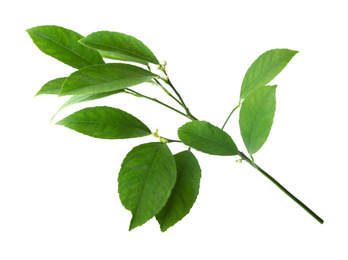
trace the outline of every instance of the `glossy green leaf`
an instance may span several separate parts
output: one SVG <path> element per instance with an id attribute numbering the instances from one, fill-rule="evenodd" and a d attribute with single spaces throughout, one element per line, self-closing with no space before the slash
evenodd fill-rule
<path id="1" fill-rule="evenodd" d="M 219 128 L 205 121 L 192 121 L 185 124 L 178 129 L 178 134 L 179 138 L 184 144 L 202 152 L 214 155 L 221 155 L 225 156 L 238 154 L 238 150 L 235 144 L 230 136 L 225 132 Z"/>
<path id="2" fill-rule="evenodd" d="M 158 76 L 150 72 L 139 67 L 127 64 L 117 63 L 107 63 L 109 64 L 104 64 L 85 67 L 71 74 L 66 80 L 63 85 L 62 90 L 58 96 L 71 95 L 90 94 L 113 91 L 122 89 L 146 82 Z"/>
<path id="3" fill-rule="evenodd" d="M 162 232 L 166 231 L 167 229 L 175 224 L 188 214 L 190 210 L 195 202 L 199 192 L 200 183 L 201 175 L 201 170 L 198 162 L 196 158 L 193 153 L 187 150 L 179 153 L 174 156 L 175 158 L 177 173 L 176 183 L 166 204 L 162 209 L 156 216 L 156 218 L 160 226 Z"/>
<path id="4" fill-rule="evenodd" d="M 242 100 L 255 90 L 266 85 L 280 73 L 290 61 L 298 51 L 288 50 L 290 49 L 274 49 L 268 51 L 264 53 L 256 59 L 247 71 L 243 80 L 240 95 L 240 100 Z"/>
<path id="5" fill-rule="evenodd" d="M 33 41 L 41 51 L 50 56 L 68 65 L 78 69 L 87 66 L 97 64 L 103 64 L 104 62 L 99 52 L 82 45 L 78 41 L 83 38 L 83 36 L 71 30 L 62 27 L 56 26 L 39 26 L 26 30 L 29 34 Z"/>
<path id="6" fill-rule="evenodd" d="M 41 89 L 39 91 L 35 96 L 41 95 L 44 94 L 54 94 L 58 95 L 60 92 L 62 88 L 62 86 L 66 78 L 67 77 L 62 77 L 64 78 L 58 78 L 50 81 L 43 85 Z"/>
<path id="7" fill-rule="evenodd" d="M 141 63 L 146 65 L 147 63 L 159 64 L 157 59 L 148 47 L 144 45 L 141 41 L 132 36 L 117 32 L 104 31 L 100 31 L 91 34 L 84 38 L 79 41 L 84 45 L 94 49 L 99 50 L 104 57 L 113 59 L 122 60 Z"/>
<path id="8" fill-rule="evenodd" d="M 275 91 L 276 93 L 276 86 L 266 86 L 256 90 L 247 96 L 243 102 L 240 112 L 239 121 L 240 131 L 245 145 L 250 155 L 257 152 L 263 145 L 266 141 L 268 137 L 273 123 L 273 119 L 275 114 L 276 104 Z"/>
<path id="9" fill-rule="evenodd" d="M 124 92 L 123 88 L 122 90 L 118 90 L 109 92 L 106 92 L 94 94 L 85 94 L 73 96 L 64 103 L 58 110 L 54 115 L 51 120 L 52 121 L 57 114 L 63 109 L 71 105 L 83 102 L 85 102 L 100 99 L 108 96 Z"/>
<path id="10" fill-rule="evenodd" d="M 151 132 L 148 127 L 135 117 L 128 113 L 119 109 L 103 106 L 101 107 L 91 107 L 80 110 L 76 112 L 56 123 L 58 125 L 62 125 L 81 133 L 92 137 L 104 139 L 122 139 L 140 137 L 149 135 Z"/>
<path id="11" fill-rule="evenodd" d="M 125 208 L 131 211 L 132 215 L 129 230 L 130 230 L 145 223 L 159 212 L 166 203 L 175 184 L 176 178 L 176 167 L 174 157 L 165 143 L 156 142 L 143 144 L 132 149 L 125 158 L 122 163 L 118 178 L 118 190 L 121 201 Z"/>

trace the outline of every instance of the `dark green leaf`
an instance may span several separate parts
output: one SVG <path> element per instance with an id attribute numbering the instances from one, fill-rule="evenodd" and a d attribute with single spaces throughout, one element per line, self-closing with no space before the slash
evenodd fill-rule
<path id="1" fill-rule="evenodd" d="M 176 169 L 174 157 L 165 143 L 156 142 L 143 144 L 132 149 L 123 161 L 121 167 L 118 178 L 118 190 L 121 201 L 125 208 L 132 212 L 132 217 L 129 229 L 130 230 L 145 223 L 159 212 L 166 203 L 175 184 L 176 178 Z"/>
<path id="2" fill-rule="evenodd" d="M 243 102 L 240 112 L 239 121 L 240 129 L 243 140 L 249 154 L 253 154 L 257 152 L 263 145 L 266 141 L 268 137 L 273 123 L 273 119 L 275 114 L 276 104 L 275 91 L 276 93 L 276 86 L 266 86 L 258 89 L 253 92 L 247 96 Z"/>
<path id="3" fill-rule="evenodd" d="M 146 125 L 145 125 L 138 119 L 124 111 L 115 108 L 103 106 L 105 107 L 91 107 L 80 110 L 56 123 L 58 125 L 62 125 L 81 133 L 92 137 L 104 139 L 120 139 L 140 137 L 151 134 L 151 132 Z"/>
<path id="4" fill-rule="evenodd" d="M 91 34 L 84 38 L 80 40 L 80 43 L 84 44 L 84 45 L 94 49 L 99 50 L 104 57 L 112 59 L 136 62 L 147 65 L 149 63 L 159 64 L 157 59 L 148 47 L 144 45 L 141 41 L 132 36 L 121 33 L 116 32 L 104 31 L 100 31 Z"/>
<path id="5" fill-rule="evenodd" d="M 266 85 L 280 73 L 290 61 L 293 57 L 299 51 L 295 51 L 287 49 L 274 49 L 266 52 L 259 56 L 250 67 L 246 73 L 242 85 L 240 95 L 240 100 L 244 99 L 251 93 L 258 88 Z"/>
<path id="6" fill-rule="evenodd" d="M 33 41 L 41 51 L 50 56 L 68 65 L 78 69 L 90 65 L 99 64 L 103 64 L 104 62 L 99 52 L 84 46 L 78 42 L 78 41 L 84 37 L 74 31 L 57 26 L 39 26 L 26 30 L 29 34 Z"/>
<path id="7" fill-rule="evenodd" d="M 48 82 L 44 85 L 42 87 L 39 91 L 35 96 L 41 95 L 44 94 L 54 94 L 58 95 L 60 92 L 62 88 L 62 86 L 66 78 L 66 77 L 62 78 L 59 78 L 52 80 Z"/>
<path id="8" fill-rule="evenodd" d="M 160 225 L 162 233 L 167 230 L 167 229 L 175 224 L 188 214 L 194 203 L 195 202 L 199 192 L 201 174 L 201 170 L 198 162 L 192 152 L 188 151 L 184 151 L 174 155 L 175 159 L 177 171 L 177 179 L 176 183 L 166 204 L 162 209 L 156 216 L 157 221 Z"/>
<path id="9" fill-rule="evenodd" d="M 143 83 L 144 83 L 158 76 L 150 72 L 139 67 L 127 64 L 117 63 L 107 63 L 109 64 L 104 64 L 85 67 L 71 74 L 66 80 L 63 85 L 62 91 L 60 92 L 59 96 L 70 95 L 91 94 L 104 92 L 108 92 L 122 89 Z"/>
<path id="10" fill-rule="evenodd" d="M 219 128 L 205 121 L 192 121 L 185 124 L 178 129 L 178 134 L 179 138 L 184 144 L 202 152 L 214 155 L 222 155 L 226 156 L 231 155 L 238 155 L 238 150 L 235 144 L 230 136 L 225 132 Z"/>
<path id="11" fill-rule="evenodd" d="M 124 92 L 124 90 L 115 90 L 117 91 L 106 92 L 94 94 L 85 94 L 73 96 L 64 103 L 58 110 L 54 115 L 51 120 L 52 121 L 57 114 L 63 109 L 71 105 L 83 102 L 90 101 L 106 97 L 112 95 Z"/>

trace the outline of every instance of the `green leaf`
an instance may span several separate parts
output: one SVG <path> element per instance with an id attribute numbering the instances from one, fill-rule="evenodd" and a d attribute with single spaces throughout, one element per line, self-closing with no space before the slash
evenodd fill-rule
<path id="1" fill-rule="evenodd" d="M 176 178 L 176 169 L 174 157 L 165 143 L 156 142 L 143 144 L 132 149 L 125 158 L 122 163 L 118 178 L 118 190 L 121 201 L 125 208 L 131 211 L 132 215 L 129 230 L 130 230 L 145 223 L 159 212 L 166 203 L 175 184 Z"/>
<path id="2" fill-rule="evenodd" d="M 176 164 L 177 172 L 177 179 L 176 183 L 166 204 L 162 209 L 156 216 L 156 218 L 160 226 L 162 232 L 166 231 L 167 229 L 175 224 L 188 214 L 194 203 L 195 202 L 199 192 L 201 174 L 201 170 L 198 162 L 193 153 L 187 150 L 179 153 L 174 156 Z"/>
<path id="3" fill-rule="evenodd" d="M 100 31 L 91 34 L 84 38 L 80 40 L 80 43 L 84 44 L 84 45 L 94 49 L 99 50 L 104 57 L 114 59 L 127 61 L 136 62 L 146 65 L 149 63 L 159 64 L 159 62 L 150 49 L 146 46 L 139 40 L 132 36 L 117 32 L 104 31 Z"/>
<path id="4" fill-rule="evenodd" d="M 290 61 L 293 57 L 299 51 L 295 51 L 287 49 L 274 49 L 268 51 L 264 53 L 256 59 L 247 71 L 243 80 L 240 95 L 240 100 L 242 100 L 255 90 L 266 85 L 280 73 Z"/>
<path id="5" fill-rule="evenodd" d="M 243 140 L 249 154 L 253 154 L 257 152 L 263 145 L 266 141 L 268 137 L 273 123 L 273 119 L 275 114 L 276 104 L 275 91 L 276 93 L 276 86 L 265 86 L 258 89 L 253 92 L 243 101 L 242 106 L 240 111 L 239 122 L 240 129 Z"/>
<path id="6" fill-rule="evenodd" d="M 62 88 L 62 86 L 66 78 L 67 77 L 62 77 L 64 78 L 59 78 L 52 80 L 48 82 L 44 85 L 42 87 L 39 91 L 35 96 L 41 95 L 44 94 L 54 94 L 58 95 L 60 92 Z"/>
<path id="7" fill-rule="evenodd" d="M 104 62 L 99 52 L 84 46 L 78 42 L 83 36 L 74 31 L 57 26 L 40 26 L 25 30 L 29 33 L 29 34 L 33 41 L 41 51 L 50 56 L 68 65 L 78 69 L 90 65 L 99 64 L 103 64 Z"/>
<path id="8" fill-rule="evenodd" d="M 122 90 L 110 91 L 112 92 L 106 92 L 94 94 L 85 94 L 73 96 L 64 103 L 58 110 L 54 115 L 51 120 L 52 121 L 57 114 L 63 109 L 71 105 L 79 103 L 84 102 L 90 101 L 106 97 L 112 95 L 124 92 L 123 88 Z"/>
<path id="9" fill-rule="evenodd" d="M 115 108 L 103 106 L 104 107 L 91 107 L 80 110 L 56 123 L 58 125 L 62 125 L 81 133 L 92 137 L 104 139 L 122 139 L 140 137 L 149 135 L 151 132 L 146 125 L 145 125 L 138 119 L 124 111 Z"/>
<path id="10" fill-rule="evenodd" d="M 117 63 L 110 63 L 106 64 L 96 65 L 85 67 L 71 74 L 66 80 L 63 85 L 62 91 L 60 92 L 59 96 L 70 95 L 91 94 L 95 93 L 108 92 L 123 89 L 146 82 L 158 76 L 150 72 L 139 67 L 127 64 Z"/>
<path id="11" fill-rule="evenodd" d="M 179 138 L 184 144 L 202 152 L 214 155 L 221 155 L 225 156 L 238 154 L 238 150 L 235 144 L 230 136 L 225 132 L 219 128 L 205 121 L 192 121 L 185 124 L 178 129 L 178 134 Z"/>

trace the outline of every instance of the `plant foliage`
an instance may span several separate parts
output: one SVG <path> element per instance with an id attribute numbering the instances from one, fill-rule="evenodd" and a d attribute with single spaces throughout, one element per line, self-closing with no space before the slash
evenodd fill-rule
<path id="1" fill-rule="evenodd" d="M 160 63 L 154 54 L 144 43 L 132 36 L 117 32 L 103 31 L 95 32 L 85 37 L 73 31 L 57 26 L 39 26 L 27 30 L 35 45 L 44 53 L 76 69 L 72 74 L 51 80 L 41 87 L 36 96 L 47 94 L 59 96 L 71 96 L 58 110 L 54 116 L 65 107 L 122 93 L 144 98 L 170 109 L 186 117 L 190 121 L 178 127 L 178 139 L 170 139 L 159 135 L 157 129 L 154 133 L 138 118 L 118 108 L 103 106 L 89 107 L 79 110 L 56 123 L 91 137 L 105 139 L 120 139 L 142 137 L 152 134 L 159 141 L 137 145 L 127 154 L 122 163 L 118 177 L 118 190 L 120 199 L 124 207 L 132 213 L 129 230 L 142 225 L 155 216 L 163 232 L 184 218 L 191 210 L 199 193 L 201 170 L 199 163 L 191 148 L 203 153 L 222 156 L 239 156 L 239 161 L 247 162 L 266 177 L 317 220 L 323 224 L 323 220 L 256 164 L 252 156 L 264 145 L 270 133 L 276 109 L 276 86 L 268 85 L 286 66 L 297 52 L 289 49 L 273 49 L 265 52 L 255 60 L 247 71 L 242 82 L 238 106 L 233 109 L 222 128 L 217 127 L 206 121 L 199 120 L 193 115 L 172 83 L 167 74 L 165 61 Z M 239 125 L 242 138 L 251 159 L 238 149 L 231 136 L 223 130 L 232 113 L 240 107 Z M 158 87 L 179 104 L 177 109 L 157 99 L 136 92 L 132 87 L 143 83 Z M 169 143 L 180 142 L 188 148 L 174 155 L 170 152 Z M 103 58 L 110 59 L 115 62 L 105 63 Z M 156 73 L 150 70 L 152 65 L 157 67 Z"/>

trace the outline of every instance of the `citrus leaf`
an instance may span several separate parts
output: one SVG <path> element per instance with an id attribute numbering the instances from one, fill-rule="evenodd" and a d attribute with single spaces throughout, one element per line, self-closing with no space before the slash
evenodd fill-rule
<path id="1" fill-rule="evenodd" d="M 148 47 L 144 45 L 141 41 L 132 36 L 117 32 L 105 31 L 98 31 L 100 32 L 95 32 L 80 40 L 80 42 L 84 45 L 94 49 L 99 50 L 104 57 L 112 59 L 136 62 L 146 65 L 149 63 L 159 64 L 157 59 Z"/>
<path id="2" fill-rule="evenodd" d="M 71 30 L 62 27 L 56 26 L 39 26 L 26 30 L 32 39 L 35 45 L 44 53 L 68 65 L 78 69 L 90 65 L 99 64 L 103 64 L 104 62 L 99 52 L 84 46 L 78 42 L 83 36 Z"/>
<path id="3" fill-rule="evenodd" d="M 263 145 L 266 141 L 268 137 L 273 123 L 273 119 L 275 114 L 276 104 L 275 91 L 276 93 L 276 86 L 265 86 L 256 90 L 247 96 L 243 102 L 240 112 L 239 121 L 240 131 L 245 145 L 250 155 L 257 152 Z"/>
<path id="4" fill-rule="evenodd" d="M 287 49 L 273 49 L 264 53 L 257 58 L 252 64 L 247 71 L 243 80 L 240 95 L 240 100 L 242 100 L 255 90 L 260 87 L 266 86 L 269 82 L 275 78 L 285 67 L 290 61 L 298 51 L 295 51 Z"/>
<path id="5" fill-rule="evenodd" d="M 91 94 L 95 93 L 108 92 L 122 89 L 146 82 L 158 76 L 150 72 L 139 67 L 127 64 L 117 63 L 110 63 L 106 64 L 96 65 L 85 67 L 71 74 L 66 80 L 63 85 L 62 91 L 60 92 L 59 96 L 70 95 Z"/>
<path id="6" fill-rule="evenodd" d="M 199 191 L 201 174 L 201 170 L 198 162 L 192 152 L 187 150 L 179 153 L 174 156 L 176 164 L 177 174 L 176 183 L 166 204 L 162 209 L 156 216 L 156 218 L 160 226 L 162 232 L 166 231 L 170 227 L 174 225 L 189 213 L 198 195 Z"/>
<path id="7" fill-rule="evenodd" d="M 179 138 L 184 144 L 202 152 L 214 155 L 222 155 L 226 156 L 231 155 L 238 155 L 238 150 L 235 144 L 230 136 L 225 132 L 219 128 L 205 121 L 192 121 L 185 124 L 178 129 L 178 134 Z"/>
<path id="8" fill-rule="evenodd" d="M 58 95 L 60 92 L 62 88 L 62 86 L 66 78 L 67 77 L 62 77 L 64 78 L 60 78 L 54 79 L 50 81 L 43 85 L 41 89 L 39 91 L 35 96 L 41 95 L 44 94 L 54 94 Z"/>
<path id="9" fill-rule="evenodd" d="M 121 202 L 125 208 L 131 211 L 132 217 L 129 228 L 130 230 L 145 223 L 159 212 L 166 203 L 175 184 L 176 178 L 176 167 L 174 157 L 165 143 L 156 142 L 143 144 L 132 149 L 127 155 L 122 163 L 118 178 L 118 190 Z"/>
<path id="10" fill-rule="evenodd" d="M 146 125 L 143 124 L 140 120 L 124 111 L 115 108 L 103 106 L 104 107 L 93 107 L 85 108 L 76 112 L 56 123 L 58 125 L 62 125 L 81 133 L 92 137 L 104 139 L 122 139 L 140 137 L 151 134 L 151 132 Z"/>
<path id="11" fill-rule="evenodd" d="M 118 90 L 109 92 L 106 92 L 94 94 L 85 94 L 73 96 L 64 103 L 58 110 L 54 115 L 51 120 L 52 121 L 57 114 L 63 109 L 71 105 L 79 103 L 84 102 L 90 101 L 103 98 L 108 96 L 124 92 L 123 88 L 122 90 Z"/>

